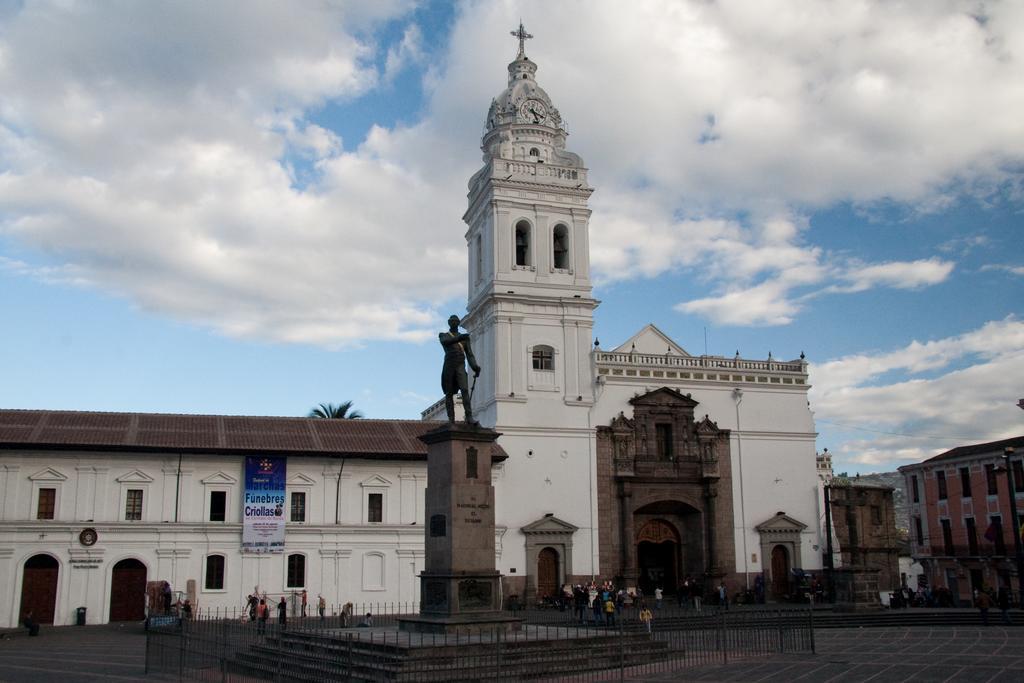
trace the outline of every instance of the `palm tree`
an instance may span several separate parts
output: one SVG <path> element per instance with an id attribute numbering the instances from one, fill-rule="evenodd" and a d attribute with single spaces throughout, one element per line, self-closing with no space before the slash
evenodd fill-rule
<path id="1" fill-rule="evenodd" d="M 358 419 L 364 416 L 357 410 L 352 410 L 353 402 L 350 400 L 336 405 L 329 403 L 322 403 L 310 411 L 308 417 L 312 418 L 333 419 Z"/>

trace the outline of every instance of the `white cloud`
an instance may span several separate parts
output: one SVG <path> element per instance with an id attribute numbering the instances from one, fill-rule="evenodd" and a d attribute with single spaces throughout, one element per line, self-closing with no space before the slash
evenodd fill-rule
<path id="1" fill-rule="evenodd" d="M 913 289 L 940 283 L 946 280 L 955 268 L 953 263 L 933 258 L 908 262 L 891 262 L 861 266 L 854 264 L 841 276 L 849 281 L 848 285 L 829 288 L 831 291 L 858 292 L 880 286 L 902 289 Z"/>
<path id="2" fill-rule="evenodd" d="M 876 263 L 854 262 L 807 242 L 807 212 L 836 201 L 897 201 L 936 207 L 962 191 L 984 192 L 1012 177 L 1024 154 L 1024 75 L 1021 58 L 1009 48 L 1024 41 L 1024 9 L 1014 2 L 984 8 L 986 20 L 972 19 L 973 2 L 831 4 L 653 2 L 587 4 L 587 13 L 570 3 L 468 3 L 457 11 L 447 50 L 427 67 L 425 116 L 413 125 L 373 129 L 365 140 L 348 140 L 310 121 L 311 112 L 328 100 L 341 107 L 424 60 L 423 35 L 411 24 L 396 45 L 377 45 L 372 37 L 381 25 L 407 18 L 411 3 L 32 3 L 6 12 L 0 33 L 0 232 L 65 263 L 77 278 L 154 310 L 238 335 L 335 346 L 375 338 L 422 339 L 436 323 L 435 307 L 465 294 L 464 183 L 478 164 L 477 137 L 489 100 L 504 88 L 504 68 L 515 52 L 507 31 L 525 14 L 537 39 L 527 46 L 543 84 L 570 123 L 570 146 L 588 161 L 595 186 L 592 252 L 597 275 L 606 281 L 690 268 L 712 286 L 712 295 L 679 307 L 740 325 L 789 323 L 834 273 L 840 288 L 927 286 L 948 277 L 953 264 L 938 259 Z M 290 157 L 314 164 L 298 183 Z"/>
<path id="3" fill-rule="evenodd" d="M 1021 433 L 1015 403 L 1024 371 L 1024 323 L 1013 316 L 957 336 L 922 343 L 915 341 L 895 351 L 858 354 L 811 366 L 811 402 L 818 420 L 844 427 L 906 434 L 910 436 L 876 436 L 844 444 L 837 452 L 846 459 L 864 464 L 897 463 L 922 459 L 964 443 L 996 440 Z"/>
<path id="4" fill-rule="evenodd" d="M 418 26 L 411 25 L 404 31 L 402 39 L 398 44 L 389 49 L 385 62 L 384 81 L 392 81 L 396 75 L 408 66 L 422 62 L 424 55 L 422 43 L 422 35 Z"/>
<path id="5" fill-rule="evenodd" d="M 1017 266 L 1002 264 L 987 264 L 981 267 L 981 271 L 999 271 L 1008 273 L 1019 276 L 1024 276 L 1024 266 Z"/>

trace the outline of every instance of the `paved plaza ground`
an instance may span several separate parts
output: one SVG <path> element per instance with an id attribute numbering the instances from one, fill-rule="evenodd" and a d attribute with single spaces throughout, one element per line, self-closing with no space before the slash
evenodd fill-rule
<path id="1" fill-rule="evenodd" d="M 776 681 L 805 681 L 811 683 L 887 683 L 901 681 L 929 681 L 1013 683 L 1024 682 L 1024 628 L 993 625 L 988 627 L 907 627 L 816 630 L 817 655 L 777 655 L 773 657 L 645 677 L 634 681 L 742 681 L 749 683 Z M 145 634 L 139 625 L 104 626 L 44 628 L 39 638 L 28 638 L 23 631 L 12 632 L 8 639 L 0 640 L 0 681 L 8 682 L 145 681 L 144 668 Z"/>
<path id="2" fill-rule="evenodd" d="M 809 683 L 895 683 L 904 681 L 1024 683 L 1024 628 L 991 625 L 987 627 L 918 627 L 823 629 L 815 631 L 817 655 L 778 655 L 756 661 L 695 669 L 643 679 L 661 681 L 701 681 L 708 682 L 741 681 L 745 683 L 805 681 Z"/>

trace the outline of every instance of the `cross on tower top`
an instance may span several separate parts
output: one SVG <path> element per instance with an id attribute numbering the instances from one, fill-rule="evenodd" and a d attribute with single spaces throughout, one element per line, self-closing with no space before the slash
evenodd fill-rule
<path id="1" fill-rule="evenodd" d="M 523 24 L 520 22 L 518 30 L 510 32 L 512 36 L 519 38 L 519 47 L 518 56 L 521 57 L 525 55 L 524 48 L 525 40 L 534 38 L 533 36 L 525 31 Z"/>

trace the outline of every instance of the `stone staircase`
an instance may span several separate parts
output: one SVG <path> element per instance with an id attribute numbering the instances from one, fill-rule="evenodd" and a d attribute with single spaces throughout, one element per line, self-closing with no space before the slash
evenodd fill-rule
<path id="1" fill-rule="evenodd" d="M 564 632 L 559 637 L 545 638 L 540 635 L 507 635 L 499 641 L 469 637 L 443 639 L 408 637 L 404 634 L 295 632 L 274 635 L 235 654 L 226 664 L 226 671 L 235 674 L 279 681 L 442 681 L 446 683 L 486 680 L 531 680 L 664 661 L 672 657 L 667 643 L 650 638 L 646 633 L 611 633 L 580 632 L 574 636 L 575 629 L 551 629 Z"/>

